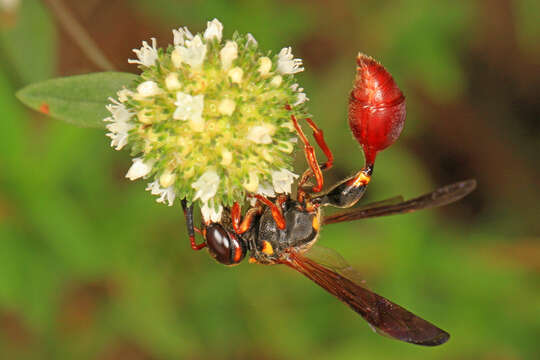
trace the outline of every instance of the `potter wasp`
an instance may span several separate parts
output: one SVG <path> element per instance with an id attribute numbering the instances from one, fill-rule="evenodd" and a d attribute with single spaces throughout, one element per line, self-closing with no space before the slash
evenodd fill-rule
<path id="1" fill-rule="evenodd" d="M 327 206 L 342 208 L 351 208 L 362 198 L 372 177 L 376 154 L 390 145 L 399 137 L 405 118 L 405 99 L 389 73 L 378 63 L 369 57 L 360 54 L 357 60 L 357 75 L 349 101 L 349 123 L 353 134 L 363 147 L 366 165 L 354 175 L 341 181 L 322 193 L 324 181 L 322 171 L 332 168 L 334 157 L 324 139 L 323 132 L 310 118 L 305 119 L 317 143 L 327 158 L 326 162 L 318 163 L 314 151 L 295 116 L 291 115 L 291 120 L 304 146 L 304 150 L 309 167 L 299 179 L 296 198 L 281 193 L 271 198 L 256 194 L 251 195 L 257 202 L 243 214 L 238 203 L 225 209 L 220 222 L 205 222 L 199 230 L 194 227 L 193 205 L 188 206 L 186 200 L 182 202 L 192 248 L 198 251 L 206 246 L 211 256 L 224 265 L 237 265 L 248 255 L 250 262 L 262 264 L 283 264 L 301 273 L 346 304 L 366 320 L 374 330 L 384 335 L 413 344 L 432 346 L 443 344 L 450 338 L 448 333 L 366 288 L 342 258 L 331 250 L 315 246 L 322 225 L 395 214 L 401 214 L 445 205 L 457 201 L 473 191 L 476 186 L 475 180 L 466 180 L 442 187 L 430 193 L 405 201 L 400 197 L 378 202 L 329 216 L 322 216 L 321 208 Z M 201 233 L 205 240 L 202 244 L 195 243 L 195 230 Z M 316 183 L 310 187 L 306 185 L 313 177 Z"/>

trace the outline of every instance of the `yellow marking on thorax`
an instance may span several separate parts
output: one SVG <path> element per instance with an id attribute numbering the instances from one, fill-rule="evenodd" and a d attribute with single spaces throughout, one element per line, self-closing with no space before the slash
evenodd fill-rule
<path id="1" fill-rule="evenodd" d="M 263 243 L 262 252 L 268 255 L 270 255 L 274 254 L 274 251 L 272 245 L 267 241 L 263 241 Z"/>
<path id="2" fill-rule="evenodd" d="M 315 215 L 312 221 L 312 225 L 313 229 L 316 229 L 314 230 L 319 231 L 320 225 L 319 217 L 317 213 L 316 217 Z"/>

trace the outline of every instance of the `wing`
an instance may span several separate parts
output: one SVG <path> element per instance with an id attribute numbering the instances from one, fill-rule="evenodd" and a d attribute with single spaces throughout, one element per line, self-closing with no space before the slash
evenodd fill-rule
<path id="1" fill-rule="evenodd" d="M 363 317 L 377 332 L 399 340 L 419 345 L 432 346 L 443 344 L 449 339 L 450 335 L 446 332 L 381 296 L 376 294 L 339 274 L 296 252 L 291 251 L 288 256 L 282 263 L 300 272 L 346 304 Z"/>
<path id="2" fill-rule="evenodd" d="M 315 243 L 308 251 L 302 253 L 303 256 L 320 265 L 358 284 L 365 286 L 366 282 L 361 273 L 359 272 L 348 263 L 346 259 L 333 249 Z"/>
<path id="3" fill-rule="evenodd" d="M 341 222 L 381 216 L 407 213 L 423 209 L 437 207 L 449 204 L 459 200 L 473 191 L 476 187 L 476 180 L 470 179 L 442 187 L 432 192 L 410 200 L 405 201 L 395 204 L 396 203 L 386 204 L 384 201 L 380 206 L 376 203 L 360 208 L 345 212 L 331 215 L 324 218 L 323 225 Z"/>

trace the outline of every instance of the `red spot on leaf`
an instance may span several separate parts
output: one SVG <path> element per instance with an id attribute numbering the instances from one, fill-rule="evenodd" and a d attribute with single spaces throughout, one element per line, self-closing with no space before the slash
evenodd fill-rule
<path id="1" fill-rule="evenodd" d="M 50 109 L 48 104 L 46 103 L 42 103 L 39 108 L 39 111 L 44 114 L 47 115 L 51 114 L 50 113 Z"/>

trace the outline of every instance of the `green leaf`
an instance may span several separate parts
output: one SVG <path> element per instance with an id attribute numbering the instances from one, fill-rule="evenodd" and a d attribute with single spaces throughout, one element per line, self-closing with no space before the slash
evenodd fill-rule
<path id="1" fill-rule="evenodd" d="M 138 76 L 129 73 L 113 72 L 104 72 L 53 79 L 29 85 L 18 91 L 16 95 L 24 104 L 36 110 L 56 118 L 81 127 L 91 127 L 104 128 L 103 119 L 110 115 L 105 106 L 110 102 L 107 98 L 115 96 L 117 91 L 133 82 Z"/>

